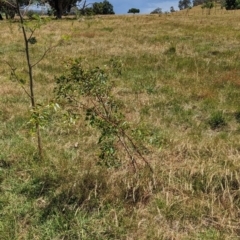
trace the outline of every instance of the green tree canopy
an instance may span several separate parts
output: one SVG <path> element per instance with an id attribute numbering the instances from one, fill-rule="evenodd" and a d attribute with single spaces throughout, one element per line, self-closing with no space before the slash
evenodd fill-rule
<path id="1" fill-rule="evenodd" d="M 14 18 L 15 14 L 17 11 L 17 4 L 16 0 L 0 0 L 0 20 L 4 20 L 3 19 L 1 15 L 1 12 L 4 12 L 6 14 L 6 18 Z M 23 5 L 27 3 L 29 1 L 25 0 L 18 0 L 19 5 Z"/>
<path id="2" fill-rule="evenodd" d="M 193 0 L 193 6 L 198 6 L 199 5 L 204 4 L 205 0 Z"/>
<path id="3" fill-rule="evenodd" d="M 175 10 L 173 6 L 170 7 L 170 11 L 171 13 L 175 12 Z"/>
<path id="4" fill-rule="evenodd" d="M 136 8 L 132 8 L 128 10 L 128 13 L 134 13 L 132 14 L 139 13 L 140 13 L 140 10 Z"/>
<path id="5" fill-rule="evenodd" d="M 210 9 L 214 7 L 214 5 L 213 1 L 206 1 L 205 4 L 206 8 Z"/>
<path id="6" fill-rule="evenodd" d="M 178 6 L 180 10 L 187 9 L 191 7 L 191 0 L 180 0 Z"/>
<path id="7" fill-rule="evenodd" d="M 150 14 L 162 14 L 162 8 L 157 8 L 153 10 Z"/>
<path id="8" fill-rule="evenodd" d="M 232 10 L 237 8 L 237 1 L 235 0 L 226 0 L 225 6 L 226 10 Z"/>
<path id="9" fill-rule="evenodd" d="M 56 11 L 56 17 L 58 18 L 62 18 L 62 16 L 64 13 L 65 12 L 69 12 L 71 8 L 72 7 L 76 5 L 76 2 L 81 2 L 81 0 L 49 0 L 45 2 L 49 2 L 50 6 Z"/>
<path id="10" fill-rule="evenodd" d="M 104 2 L 96 3 L 98 2 L 93 3 L 93 6 L 92 6 L 94 14 L 101 14 L 99 15 L 108 14 L 115 14 L 114 10 L 113 9 L 113 5 L 109 2 L 106 0 L 102 1 Z"/>
<path id="11" fill-rule="evenodd" d="M 240 0 L 236 0 L 236 8 L 239 9 L 240 9 Z"/>

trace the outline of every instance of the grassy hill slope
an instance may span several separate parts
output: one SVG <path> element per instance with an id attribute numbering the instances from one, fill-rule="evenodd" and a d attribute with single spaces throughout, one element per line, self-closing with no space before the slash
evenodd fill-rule
<path id="1" fill-rule="evenodd" d="M 170 15 L 156 16 L 148 15 L 92 17 L 76 19 L 51 20 L 34 33 L 38 43 L 31 46 L 31 54 L 33 63 L 38 61 L 46 49 L 58 43 L 34 69 L 36 99 L 44 119 L 44 123 L 41 130 L 44 156 L 41 161 L 37 158 L 36 137 L 31 122 L 30 101 L 23 88 L 28 89 L 23 40 L 18 22 L 0 22 L 0 150 L 0 238 L 5 240 L 20 239 L 198 239 L 239 239 L 240 233 L 240 88 L 240 15 L 238 11 L 229 12 L 218 10 L 208 15 L 202 13 L 200 7 L 198 12 L 190 11 L 188 15 L 180 11 Z M 70 119 L 68 112 L 73 105 L 67 108 L 65 103 L 57 99 L 54 90 L 57 78 L 68 71 L 70 58 L 81 58 L 84 66 L 92 68 L 98 66 L 110 73 L 112 65 L 120 74 L 111 73 L 110 78 L 114 85 L 112 95 L 122 102 L 121 110 L 133 132 L 133 136 L 136 142 L 141 142 L 141 150 L 154 171 L 154 176 L 139 162 L 139 169 L 135 172 L 125 153 L 120 153 L 121 164 L 108 167 L 98 164 L 100 151 L 98 140 L 100 132 L 86 122 L 84 113 L 81 109 Z M 16 69 L 16 73 L 27 83 L 20 84 L 12 77 L 9 65 Z M 50 107 L 52 103 L 58 103 L 60 107 L 56 112 Z"/>

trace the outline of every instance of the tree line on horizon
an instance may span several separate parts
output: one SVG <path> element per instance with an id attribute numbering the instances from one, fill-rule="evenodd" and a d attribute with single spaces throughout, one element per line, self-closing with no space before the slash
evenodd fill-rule
<path id="1" fill-rule="evenodd" d="M 180 0 L 178 6 L 180 10 L 191 8 L 192 6 L 196 6 L 201 5 L 206 8 L 211 8 L 215 5 L 213 4 L 220 4 L 222 8 L 226 8 L 226 10 L 229 10 L 240 9 L 240 0 L 192 0 L 194 1 L 188 0 Z"/>
<path id="2" fill-rule="evenodd" d="M 25 0 L 0 0 L 0 20 L 2 20 L 1 12 L 5 13 L 6 17 L 13 18 L 16 12 L 16 5 L 17 1 L 20 6 L 29 5 L 29 2 L 41 4 L 49 3 L 53 10 L 56 18 L 61 18 L 65 13 L 69 13 L 71 8 L 77 6 L 80 14 L 85 15 L 96 15 L 115 14 L 112 4 L 107 0 L 103 0 L 102 2 L 98 2 L 88 3 L 87 0 L 31 0 L 33 1 Z M 194 6 L 202 5 L 202 8 L 207 8 L 209 9 L 213 8 L 215 4 L 221 4 L 221 8 L 225 8 L 228 10 L 240 9 L 240 0 L 179 0 L 178 6 L 179 10 L 189 9 Z M 140 9 L 136 8 L 130 8 L 127 13 L 140 13 Z M 163 9 L 159 8 L 154 9 L 150 14 L 161 14 Z M 174 12 L 176 11 L 172 5 L 170 8 L 170 12 Z"/>
<path id="3" fill-rule="evenodd" d="M 220 4 L 222 8 L 226 8 L 226 10 L 231 10 L 240 9 L 240 0 L 191 0 L 179 0 L 178 5 L 179 10 L 190 9 L 195 6 L 202 5 L 202 9 L 206 8 L 210 10 L 211 9 L 218 4 Z M 155 9 L 149 14 L 161 14 L 163 13 L 162 8 L 159 7 Z M 176 11 L 172 5 L 170 8 L 170 12 L 174 12 Z"/>
<path id="4" fill-rule="evenodd" d="M 58 18 L 62 18 L 62 16 L 66 13 L 70 12 L 71 8 L 76 6 L 79 8 L 79 12 L 84 15 L 105 14 L 115 14 L 114 9 L 113 11 L 113 6 L 108 0 L 104 0 L 100 2 L 87 3 L 87 0 L 31 0 L 33 1 L 25 0 L 0 0 L 0 13 L 1 13 L 1 12 L 5 13 L 7 18 L 8 17 L 13 18 L 15 14 L 16 13 L 17 13 L 16 7 L 17 9 L 17 3 L 21 6 L 25 6 L 33 3 L 42 4 L 49 3 L 49 4 L 52 8 L 54 11 L 55 16 Z M 0 15 L 0 20 L 2 20 L 2 18 L 1 14 Z"/>

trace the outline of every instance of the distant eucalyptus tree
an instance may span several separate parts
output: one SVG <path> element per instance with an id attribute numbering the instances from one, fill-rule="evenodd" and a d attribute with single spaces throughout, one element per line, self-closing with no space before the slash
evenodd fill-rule
<path id="1" fill-rule="evenodd" d="M 77 2 L 81 2 L 81 0 L 50 0 L 48 1 L 51 7 L 55 10 L 55 14 L 58 19 L 62 18 L 63 14 L 67 12 L 70 12 L 71 7 L 75 6 Z"/>
<path id="2" fill-rule="evenodd" d="M 214 6 L 214 5 L 213 1 L 206 1 L 204 5 L 206 6 L 204 7 L 208 9 L 208 13 L 206 14 L 210 15 L 211 14 L 211 10 Z"/>
<path id="3" fill-rule="evenodd" d="M 157 8 L 153 10 L 150 14 L 162 14 L 163 12 L 162 13 L 162 8 Z"/>
<path id="4" fill-rule="evenodd" d="M 10 18 L 14 18 L 16 11 L 16 2 L 12 0 L 0 0 L 0 16 L 0 20 L 3 20 L 3 16 L 2 18 L 1 12 L 4 13 L 5 13 L 7 19 Z"/>
<path id="5" fill-rule="evenodd" d="M 134 13 L 132 14 L 139 13 L 140 13 L 140 10 L 136 8 L 132 8 L 128 10 L 128 13 Z"/>
<path id="6" fill-rule="evenodd" d="M 240 9 L 240 0 L 226 0 L 225 2 L 225 6 L 226 10 L 229 10 Z"/>
<path id="7" fill-rule="evenodd" d="M 178 6 L 180 10 L 187 9 L 192 6 L 191 0 L 180 0 Z"/>
<path id="8" fill-rule="evenodd" d="M 170 11 L 171 13 L 175 12 L 175 10 L 173 6 L 170 7 Z"/>
<path id="9" fill-rule="evenodd" d="M 18 13 L 17 6 L 18 3 L 18 6 L 27 5 L 33 3 L 33 0 L 0 0 L 0 20 L 3 20 L 1 13 L 5 13 L 7 19 L 9 18 L 13 19 L 16 13 Z M 39 2 L 44 2 L 44 0 L 39 0 Z"/>

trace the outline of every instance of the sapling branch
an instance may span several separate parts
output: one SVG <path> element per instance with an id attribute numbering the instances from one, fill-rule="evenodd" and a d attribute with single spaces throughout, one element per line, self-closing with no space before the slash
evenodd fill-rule
<path id="1" fill-rule="evenodd" d="M 101 104 L 104 109 L 106 116 L 109 116 L 109 113 L 105 106 L 105 102 L 104 104 L 102 97 L 98 94 L 97 93 L 97 98 Z"/>
<path id="2" fill-rule="evenodd" d="M 10 67 L 11 71 L 11 76 L 13 76 L 16 80 L 18 84 L 19 82 L 20 86 L 29 98 L 31 98 L 31 96 L 28 92 L 24 87 L 22 83 L 21 82 L 21 81 L 16 73 L 16 68 L 11 65 L 11 64 L 6 61 L 4 62 Z"/>
<path id="3" fill-rule="evenodd" d="M 103 98 L 99 95 L 97 95 L 97 102 L 100 103 L 100 106 L 92 99 L 91 101 L 92 105 L 91 107 L 85 104 L 69 94 L 69 96 L 67 93 L 66 98 L 72 102 L 74 102 L 78 104 L 76 105 L 81 107 L 80 108 L 86 111 L 90 109 L 97 117 L 105 122 L 109 126 L 114 128 L 112 129 L 115 129 L 114 133 L 117 138 L 121 144 L 123 148 L 127 154 L 135 171 L 137 171 L 138 166 L 137 165 L 137 161 L 135 157 L 134 158 L 135 153 L 131 153 L 131 149 L 128 145 L 130 144 L 135 152 L 142 161 L 146 164 L 152 173 L 154 172 L 151 166 L 144 156 L 142 154 L 138 147 L 134 142 L 132 138 L 128 135 L 125 129 L 120 125 L 121 121 L 117 122 L 106 107 L 106 105 Z M 100 108 L 101 106 L 104 110 L 104 115 Z M 129 144 L 126 143 L 129 142 Z"/>
<path id="4" fill-rule="evenodd" d="M 121 138 L 118 134 L 117 136 L 120 142 L 124 148 L 128 155 L 131 160 L 131 163 L 134 168 L 135 172 L 137 171 L 137 163 L 134 157 L 130 152 L 128 147 L 126 145 L 125 141 L 121 139 Z"/>
<path id="5" fill-rule="evenodd" d="M 32 28 L 29 29 L 31 33 L 29 37 L 28 36 L 28 40 L 31 39 L 36 29 L 30 29 Z"/>
<path id="6" fill-rule="evenodd" d="M 30 86 L 29 84 L 30 89 L 31 101 L 32 108 L 35 108 L 35 100 L 34 91 L 33 76 L 31 62 L 30 58 L 29 43 L 26 31 L 24 24 L 24 20 L 22 15 L 20 11 L 20 6 L 18 1 L 16 1 L 17 5 L 17 9 L 20 19 L 21 27 L 23 35 L 25 47 L 25 51 L 27 63 L 28 67 L 29 81 Z"/>
<path id="7" fill-rule="evenodd" d="M 49 47 L 49 48 L 45 50 L 43 54 L 37 62 L 31 65 L 32 68 L 39 64 L 45 57 L 47 54 L 49 52 L 54 48 L 58 46 L 59 45 L 55 45 L 51 47 Z"/>

